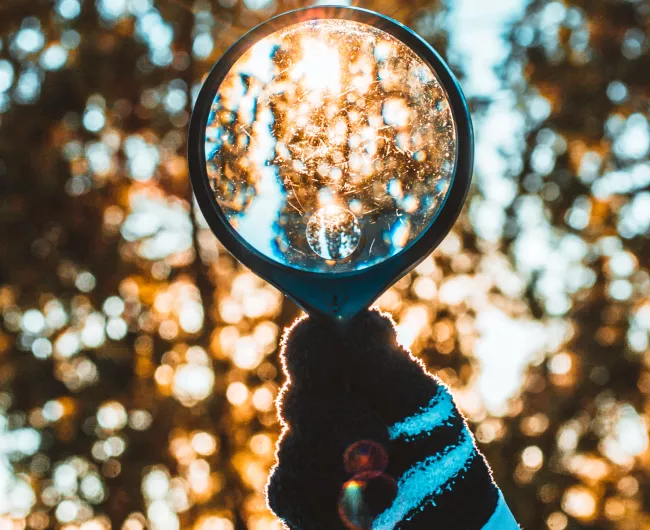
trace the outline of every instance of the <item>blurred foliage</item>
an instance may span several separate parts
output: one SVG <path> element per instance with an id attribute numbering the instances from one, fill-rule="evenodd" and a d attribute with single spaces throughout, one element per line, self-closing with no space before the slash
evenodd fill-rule
<path id="1" fill-rule="evenodd" d="M 296 0 L 5 0 L 0 6 L 0 522 L 2 528 L 162 529 L 268 530 L 280 527 L 264 506 L 263 488 L 279 429 L 273 403 L 281 378 L 276 350 L 282 330 L 300 311 L 225 253 L 205 225 L 192 200 L 184 152 L 191 103 L 206 72 L 228 46 L 251 27 L 276 13 L 304 5 Z M 447 2 L 375 0 L 360 5 L 392 16 L 415 28 L 451 60 L 472 102 L 478 140 L 474 191 L 456 228 L 430 258 L 381 297 L 378 305 L 395 315 L 401 339 L 454 389 L 512 509 L 524 528 L 558 530 L 584 528 L 632 530 L 650 528 L 650 453 L 647 446 L 650 385 L 648 235 L 650 224 L 650 93 L 650 5 L 642 0 L 505 1 L 487 9 L 477 0 Z"/>

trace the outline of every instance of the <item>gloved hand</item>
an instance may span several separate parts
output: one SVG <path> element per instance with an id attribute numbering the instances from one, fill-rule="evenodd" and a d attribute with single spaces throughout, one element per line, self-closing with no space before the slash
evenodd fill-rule
<path id="1" fill-rule="evenodd" d="M 477 448 L 464 419 L 457 409 L 447 388 L 439 379 L 427 373 L 423 364 L 397 343 L 394 325 L 391 319 L 374 309 L 362 314 L 345 332 L 311 318 L 300 319 L 285 335 L 281 359 L 287 379 L 278 399 L 278 409 L 285 426 L 277 448 L 277 465 L 272 471 L 267 487 L 268 505 L 291 530 L 336 530 L 355 529 L 392 530 L 428 529 L 463 530 L 514 530 L 518 528 L 491 476 L 489 467 Z"/>

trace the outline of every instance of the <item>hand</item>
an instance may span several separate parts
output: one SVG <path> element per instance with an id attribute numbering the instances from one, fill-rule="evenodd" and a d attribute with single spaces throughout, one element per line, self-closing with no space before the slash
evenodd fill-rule
<path id="1" fill-rule="evenodd" d="M 483 528 L 501 512 L 507 511 L 508 527 L 501 522 L 494 529 L 505 530 L 517 527 L 492 480 L 490 471 L 445 384 L 427 372 L 423 364 L 398 344 L 392 319 L 371 309 L 363 314 L 345 331 L 311 318 L 300 319 L 285 335 L 282 354 L 283 366 L 287 379 L 278 399 L 278 409 L 285 426 L 276 453 L 278 463 L 272 471 L 267 488 L 269 506 L 291 530 L 336 530 L 353 529 L 398 530 L 419 529 L 471 530 Z"/>

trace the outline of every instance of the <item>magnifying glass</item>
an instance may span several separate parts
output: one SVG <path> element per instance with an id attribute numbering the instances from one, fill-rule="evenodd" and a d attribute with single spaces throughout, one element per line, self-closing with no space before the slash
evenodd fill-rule
<path id="1" fill-rule="evenodd" d="M 463 205 L 470 184 L 473 159 L 473 133 L 466 101 L 455 77 L 434 49 L 411 30 L 388 17 L 360 8 L 319 6 L 289 12 L 268 20 L 242 37 L 221 57 L 204 82 L 194 108 L 189 130 L 188 155 L 191 182 L 201 211 L 217 238 L 239 261 L 286 294 L 310 315 L 337 321 L 349 321 L 425 257 L 449 232 Z"/>

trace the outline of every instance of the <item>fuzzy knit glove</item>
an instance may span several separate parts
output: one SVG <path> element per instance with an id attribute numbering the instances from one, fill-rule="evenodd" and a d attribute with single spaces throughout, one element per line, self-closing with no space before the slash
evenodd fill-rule
<path id="1" fill-rule="evenodd" d="M 291 530 L 511 530 L 519 529 L 492 478 L 488 465 L 476 446 L 472 435 L 445 385 L 427 372 L 422 363 L 397 343 L 394 324 L 390 318 L 373 309 L 358 318 L 345 333 L 311 318 L 300 319 L 285 335 L 282 354 L 283 366 L 287 379 L 278 399 L 278 408 L 284 427 L 277 449 L 277 463 L 267 484 L 267 498 L 270 507 Z"/>

